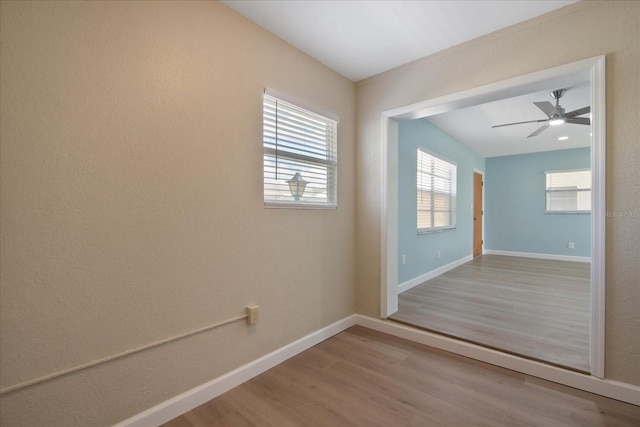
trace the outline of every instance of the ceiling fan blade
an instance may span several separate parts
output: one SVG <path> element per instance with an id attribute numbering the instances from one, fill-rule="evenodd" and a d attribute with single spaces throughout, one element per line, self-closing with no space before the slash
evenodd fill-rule
<path id="1" fill-rule="evenodd" d="M 586 125 L 590 125 L 590 119 L 588 118 L 583 118 L 576 117 L 572 118 L 568 118 L 564 121 L 567 123 L 577 124 Z"/>
<path id="2" fill-rule="evenodd" d="M 571 118 L 589 113 L 590 113 L 590 106 L 589 106 L 578 109 L 565 114 L 566 119 L 567 118 Z"/>
<path id="3" fill-rule="evenodd" d="M 536 136 L 541 133 L 549 127 L 549 125 L 550 124 L 546 123 L 541 127 L 539 128 L 535 131 L 526 137 L 528 138 Z"/>
<path id="4" fill-rule="evenodd" d="M 550 102 L 546 101 L 542 102 L 534 102 L 534 104 L 548 116 L 550 117 L 551 115 L 555 113 L 555 108 Z"/>
<path id="5" fill-rule="evenodd" d="M 536 123 L 545 122 L 549 120 L 547 119 L 540 119 L 542 120 L 537 120 L 518 122 L 505 124 L 497 125 L 492 126 L 492 128 L 495 128 L 507 126 L 522 124 L 531 123 Z"/>

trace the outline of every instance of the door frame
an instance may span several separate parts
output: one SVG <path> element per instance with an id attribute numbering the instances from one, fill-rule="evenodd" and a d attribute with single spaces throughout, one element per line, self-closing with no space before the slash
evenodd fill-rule
<path id="1" fill-rule="evenodd" d="M 605 56 L 602 55 L 467 90 L 382 112 L 381 123 L 382 163 L 381 168 L 381 254 L 380 317 L 385 318 L 398 310 L 398 238 L 397 234 L 398 218 L 398 122 L 426 117 L 436 114 L 555 87 L 566 87 L 577 81 L 591 80 L 591 131 L 592 202 L 591 223 L 591 297 L 590 364 L 591 376 L 604 379 L 605 323 L 605 149 L 606 132 L 605 119 L 606 115 L 605 94 Z"/>

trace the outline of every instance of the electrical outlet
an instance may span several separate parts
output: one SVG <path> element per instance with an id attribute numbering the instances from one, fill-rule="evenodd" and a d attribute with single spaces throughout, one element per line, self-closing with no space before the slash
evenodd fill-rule
<path id="1" fill-rule="evenodd" d="M 437 250 L 437 259 L 440 259 L 441 255 L 440 250 Z"/>
<path id="2" fill-rule="evenodd" d="M 570 249 L 574 249 L 575 245 L 574 246 L 574 242 L 568 242 L 568 248 Z"/>
<path id="3" fill-rule="evenodd" d="M 402 254 L 402 265 L 405 265 L 406 263 L 406 255 L 404 254 Z"/>
<path id="4" fill-rule="evenodd" d="M 247 323 L 248 325 L 252 325 L 258 322 L 259 318 L 259 306 L 255 305 L 251 305 L 246 307 L 247 319 Z"/>

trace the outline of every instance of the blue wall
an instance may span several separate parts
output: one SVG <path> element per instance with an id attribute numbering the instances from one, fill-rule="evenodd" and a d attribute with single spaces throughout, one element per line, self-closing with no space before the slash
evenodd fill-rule
<path id="1" fill-rule="evenodd" d="M 485 164 L 484 158 L 473 151 L 424 119 L 399 122 L 398 177 L 398 283 L 402 283 L 462 258 L 472 254 L 473 233 L 472 214 L 473 188 L 473 168 L 484 172 Z M 457 229 L 417 235 L 416 175 L 417 150 L 418 148 L 451 162 L 457 164 Z M 402 254 L 406 254 L 406 264 L 402 265 Z M 438 260 L 438 249 L 441 253 Z"/>
<path id="2" fill-rule="evenodd" d="M 488 158 L 486 160 L 485 186 L 484 249 L 590 257 L 590 214 L 545 214 L 545 171 L 579 169 L 590 168 L 590 148 L 581 148 L 538 153 Z M 575 249 L 567 249 L 570 241 L 575 243 Z"/>

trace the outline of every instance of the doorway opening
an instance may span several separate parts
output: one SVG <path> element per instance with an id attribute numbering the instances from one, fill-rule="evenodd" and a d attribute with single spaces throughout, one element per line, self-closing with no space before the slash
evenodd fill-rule
<path id="1" fill-rule="evenodd" d="M 551 87 L 569 87 L 577 81 L 589 81 L 591 85 L 591 144 L 592 192 L 590 228 L 591 232 L 589 308 L 589 358 L 588 371 L 595 377 L 604 378 L 604 233 L 605 201 L 604 148 L 605 143 L 604 56 L 569 64 L 430 100 L 384 112 L 382 123 L 382 138 L 384 158 L 383 167 L 382 255 L 381 306 L 381 317 L 387 318 L 398 310 L 398 297 L 400 290 L 398 286 L 398 132 L 399 122 L 427 117 L 445 112 L 545 90 Z"/>

